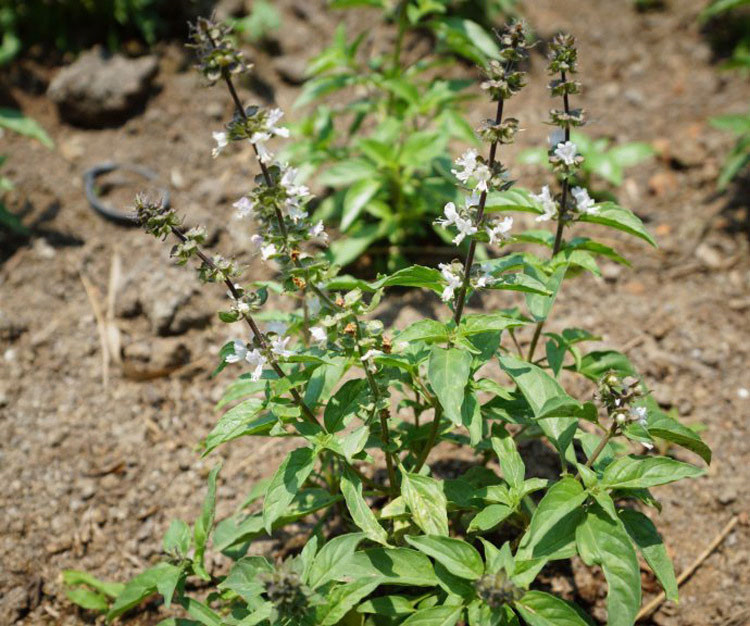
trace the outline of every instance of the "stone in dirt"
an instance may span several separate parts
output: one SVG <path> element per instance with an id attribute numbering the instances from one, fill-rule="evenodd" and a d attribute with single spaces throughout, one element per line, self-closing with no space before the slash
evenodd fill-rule
<path id="1" fill-rule="evenodd" d="M 60 71 L 50 84 L 48 95 L 57 105 L 61 117 L 68 122 L 81 126 L 94 127 L 120 123 L 132 116 L 146 101 L 150 92 L 151 83 L 158 70 L 158 58 L 152 56 L 130 59 L 118 54 L 109 55 L 101 48 L 97 47 L 82 54 L 74 63 Z"/>

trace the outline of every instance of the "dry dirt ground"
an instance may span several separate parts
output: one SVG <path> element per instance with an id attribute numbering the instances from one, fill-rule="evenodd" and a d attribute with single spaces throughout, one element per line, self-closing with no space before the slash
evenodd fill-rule
<path id="1" fill-rule="evenodd" d="M 11 72 L 9 92 L 23 111 L 41 122 L 57 143 L 54 151 L 6 134 L 1 151 L 12 155 L 3 172 L 18 184 L 10 203 L 36 232 L 29 243 L 3 251 L 0 282 L 0 624 L 74 624 L 92 620 L 69 605 L 60 586 L 62 568 L 85 569 L 104 579 L 125 580 L 158 557 L 161 536 L 172 518 L 195 519 L 209 468 L 222 457 L 219 517 L 232 511 L 255 480 L 269 473 L 284 453 L 283 444 L 242 440 L 202 460 L 194 449 L 216 418 L 212 407 L 220 390 L 208 376 L 219 347 L 232 331 L 212 317 L 223 293 L 198 292 L 191 273 L 169 265 L 168 247 L 138 232 L 103 221 L 86 205 L 80 176 L 90 165 L 110 159 L 147 164 L 171 183 L 174 204 L 196 221 L 209 222 L 216 248 L 227 254 L 247 249 L 248 234 L 223 227 L 254 169 L 252 160 L 240 155 L 212 161 L 210 134 L 232 110 L 222 93 L 201 88 L 179 45 L 162 47 L 158 88 L 143 112 L 118 128 L 85 131 L 61 123 L 42 89 L 57 69 L 26 62 Z M 715 457 L 706 477 L 656 490 L 665 508 L 657 521 L 679 572 L 686 568 L 733 515 L 743 520 L 681 589 L 680 605 L 665 604 L 652 620 L 659 625 L 750 624 L 750 532 L 746 523 L 749 446 L 750 206 L 741 186 L 722 196 L 715 193 L 715 178 L 731 139 L 707 126 L 709 115 L 746 110 L 750 89 L 746 79 L 719 70 L 697 22 L 699 0 L 668 0 L 664 11 L 639 14 L 624 0 L 589 2 L 536 1 L 524 3 L 524 13 L 542 38 L 566 29 L 578 38 L 585 91 L 581 98 L 593 121 L 587 132 L 623 140 L 653 141 L 661 157 L 631 171 L 619 194 L 622 202 L 636 210 L 660 240 L 656 251 L 616 236 L 612 242 L 634 262 L 631 269 L 604 265 L 604 279 L 585 277 L 571 283 L 558 302 L 556 325 L 573 324 L 602 333 L 605 345 L 626 350 L 653 387 L 660 405 L 678 410 L 684 422 L 701 424 Z M 260 78 L 287 111 L 298 90 L 279 78 L 280 63 L 292 68 L 324 45 L 340 16 L 324 12 L 319 2 L 279 1 L 286 24 L 278 36 L 284 57 L 259 59 Z M 547 107 L 543 59 L 533 55 L 530 88 L 510 105 L 526 129 L 520 147 L 544 143 L 546 130 L 540 123 Z M 102 345 L 86 283 L 109 326 L 118 329 L 124 359 L 109 366 L 107 385 L 103 383 Z M 402 326 L 422 311 L 441 310 L 434 300 L 414 294 L 384 303 L 384 312 Z M 581 573 L 556 585 L 599 607 L 601 585 Z M 541 180 L 538 171 L 512 169 L 524 185 L 535 187 Z M 364 29 L 369 23 L 356 14 L 347 18 L 353 28 Z M 484 308 L 508 305 L 502 296 L 483 300 Z M 487 114 L 478 100 L 470 113 L 475 121 Z M 134 617 L 140 624 L 159 621 L 155 612 Z M 257 277 L 267 272 L 247 257 Z M 245 98 L 260 98 L 245 87 Z"/>

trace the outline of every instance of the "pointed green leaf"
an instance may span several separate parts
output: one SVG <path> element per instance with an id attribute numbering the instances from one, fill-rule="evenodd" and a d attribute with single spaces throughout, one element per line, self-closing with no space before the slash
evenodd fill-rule
<path id="1" fill-rule="evenodd" d="M 374 548 L 357 552 L 335 564 L 329 578 L 335 580 L 350 581 L 365 578 L 374 578 L 379 580 L 384 584 L 394 584 L 408 586 L 433 587 L 438 584 L 432 564 L 427 556 L 418 551 L 406 548 Z"/>
<path id="2" fill-rule="evenodd" d="M 306 481 L 314 466 L 316 455 L 312 448 L 304 447 L 292 451 L 285 459 L 277 470 L 265 494 L 263 509 L 263 523 L 267 533 L 271 533 L 273 523 L 285 514 L 295 495 Z"/>
<path id="3" fill-rule="evenodd" d="M 422 552 L 433 558 L 444 566 L 453 574 L 462 578 L 473 580 L 480 578 L 484 572 L 484 566 L 481 556 L 473 546 L 462 540 L 439 535 L 411 536 L 407 535 L 405 538 L 408 543 Z"/>
<path id="4" fill-rule="evenodd" d="M 586 618 L 583 612 L 556 596 L 540 591 L 529 591 L 515 605 L 522 617 L 529 626 L 592 626 L 593 622 Z"/>
<path id="5" fill-rule="evenodd" d="M 611 202 L 605 202 L 595 205 L 599 212 L 595 214 L 588 213 L 580 215 L 579 220 L 581 221 L 605 225 L 638 237 L 656 248 L 656 243 L 652 236 L 648 232 L 643 225 L 642 221 L 631 211 Z"/>
<path id="6" fill-rule="evenodd" d="M 256 420 L 252 419 L 265 407 L 265 401 L 257 398 L 251 398 L 246 400 L 224 413 L 212 430 L 207 436 L 204 443 L 205 449 L 203 454 L 206 455 L 220 445 L 224 443 L 245 435 L 250 435 L 268 431 L 277 420 L 274 416 L 268 415 Z"/>
<path id="7" fill-rule="evenodd" d="M 697 477 L 705 474 L 705 470 L 683 462 L 667 457 L 643 456 L 629 455 L 616 460 L 605 469 L 600 482 L 602 488 L 608 489 L 633 488 L 647 488 L 667 484 L 684 478 Z"/>
<path id="8" fill-rule="evenodd" d="M 576 543 L 580 556 L 587 565 L 599 565 L 603 570 L 608 584 L 607 607 L 608 618 L 607 623 L 613 626 L 632 626 L 640 607 L 641 599 L 641 587 L 640 570 L 636 553 L 631 541 L 622 524 L 612 519 L 599 505 L 595 504 L 589 508 L 585 518 L 576 530 Z"/>
<path id="9" fill-rule="evenodd" d="M 366 379 L 354 379 L 346 382 L 340 387 L 327 403 L 324 413 L 324 422 L 327 433 L 334 433 L 344 428 L 345 424 L 345 418 L 356 413 L 360 409 L 361 405 L 367 403 L 367 394 L 368 387 Z"/>
<path id="10" fill-rule="evenodd" d="M 502 425 L 496 425 L 493 429 L 493 436 L 490 441 L 493 449 L 498 458 L 505 479 L 511 487 L 519 487 L 523 484 L 525 476 L 525 465 L 518 451 L 514 440 Z"/>
<path id="11" fill-rule="evenodd" d="M 463 606 L 436 606 L 417 611 L 408 617 L 402 624 L 402 626 L 454 626 L 458 621 L 461 616 L 463 610 Z"/>
<path id="12" fill-rule="evenodd" d="M 447 504 L 442 482 L 427 476 L 403 472 L 402 479 L 401 493 L 412 514 L 414 522 L 427 534 L 448 535 Z"/>
<path id="13" fill-rule="evenodd" d="M 472 359 L 471 355 L 463 350 L 453 348 L 445 349 L 433 345 L 428 364 L 428 379 L 444 410 L 445 415 L 456 425 L 461 425 L 461 408 L 464 398 L 464 391 L 470 375 Z"/>
<path id="14" fill-rule="evenodd" d="M 345 233 L 360 214 L 362 210 L 377 193 L 379 191 L 381 183 L 377 178 L 365 178 L 354 183 L 345 193 L 343 203 L 343 211 L 341 225 L 341 231 Z"/>
<path id="15" fill-rule="evenodd" d="M 195 573 L 205 580 L 210 580 L 210 576 L 206 571 L 204 567 L 204 555 L 208 539 L 213 529 L 215 512 L 216 492 L 216 480 L 218 473 L 221 468 L 221 463 L 210 471 L 208 478 L 208 488 L 204 501 L 200 517 L 195 521 L 193 531 L 193 538 L 195 549 L 193 558 Z"/>
<path id="16" fill-rule="evenodd" d="M 388 534 L 379 523 L 372 510 L 364 499 L 361 480 L 350 468 L 345 467 L 341 477 L 340 488 L 348 509 L 354 522 L 365 534 L 370 540 L 388 546 Z"/>

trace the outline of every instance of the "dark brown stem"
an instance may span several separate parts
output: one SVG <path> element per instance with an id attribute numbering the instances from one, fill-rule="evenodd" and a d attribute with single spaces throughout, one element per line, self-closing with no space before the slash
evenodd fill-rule
<path id="1" fill-rule="evenodd" d="M 473 264 L 476 248 L 476 240 L 472 238 L 464 266 L 464 274 L 463 281 L 456 302 L 454 313 L 454 321 L 456 325 L 460 324 L 470 279 L 470 272 Z M 475 226 L 480 229 L 483 219 L 487 196 L 487 191 L 483 191 L 480 197 Z M 489 167 L 491 171 L 495 161 L 498 142 L 492 142 L 489 155 Z M 502 120 L 504 99 L 498 99 L 495 124 L 499 124 Z"/>
<path id="2" fill-rule="evenodd" d="M 551 257 L 554 258 L 560 250 L 562 246 L 562 240 L 565 223 L 565 217 L 569 184 L 567 176 L 562 182 L 561 203 L 557 223 L 556 234 L 552 253 Z M 546 320 L 542 320 L 537 323 L 535 330 L 529 349 L 527 360 L 532 361 L 545 321 Z M 566 90 L 563 95 L 564 110 L 567 115 L 570 111 L 568 94 Z M 566 142 L 570 140 L 570 126 L 566 125 L 564 131 L 564 137 Z M 566 74 L 564 70 L 561 70 L 561 80 L 566 82 Z"/>

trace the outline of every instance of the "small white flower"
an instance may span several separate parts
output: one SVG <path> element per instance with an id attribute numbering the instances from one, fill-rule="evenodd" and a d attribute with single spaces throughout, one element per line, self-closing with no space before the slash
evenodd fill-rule
<path id="1" fill-rule="evenodd" d="M 439 267 L 444 278 L 448 282 L 441 295 L 441 299 L 445 302 L 452 300 L 454 296 L 455 289 L 460 288 L 462 283 L 462 279 L 460 275 L 456 274 L 452 265 L 446 264 L 440 264 Z"/>
<path id="2" fill-rule="evenodd" d="M 455 164 L 464 171 L 460 171 L 455 169 L 450 170 L 461 182 L 466 183 L 473 173 L 477 165 L 478 152 L 472 148 L 463 153 L 463 155 L 455 160 Z"/>
<path id="3" fill-rule="evenodd" d="M 536 222 L 547 221 L 557 216 L 558 212 L 557 204 L 552 196 L 550 192 L 549 186 L 545 185 L 540 194 L 531 194 L 531 197 L 536 201 L 541 203 L 544 213 L 536 217 Z"/>
<path id="4" fill-rule="evenodd" d="M 513 224 L 513 217 L 507 216 L 502 220 L 486 228 L 489 238 L 489 242 L 491 245 L 495 245 L 499 242 L 506 240 Z"/>
<path id="5" fill-rule="evenodd" d="M 243 315 L 244 315 L 250 312 L 250 305 L 246 302 L 242 300 L 237 300 L 234 307 L 236 311 Z"/>
<path id="6" fill-rule="evenodd" d="M 264 237 L 259 234 L 255 234 L 251 236 L 250 240 L 252 244 L 253 245 L 258 249 L 259 249 L 264 245 L 265 241 Z"/>
<path id="7" fill-rule="evenodd" d="M 473 173 L 473 176 L 476 182 L 475 189 L 482 192 L 488 192 L 488 184 L 492 175 L 488 166 L 484 164 L 478 164 Z"/>
<path id="8" fill-rule="evenodd" d="M 453 239 L 453 243 L 457 245 L 467 236 L 473 235 L 477 233 L 477 228 L 472 224 L 470 220 L 461 217 L 456 208 L 454 202 L 448 202 L 444 208 L 444 212 L 445 218 L 441 218 L 435 221 L 442 226 L 447 227 L 451 225 L 455 225 L 458 231 L 458 235 Z"/>
<path id="9" fill-rule="evenodd" d="M 323 347 L 327 342 L 327 334 L 324 328 L 318 326 L 314 326 L 309 329 L 311 338 L 319 347 Z"/>
<path id="10" fill-rule="evenodd" d="M 266 123 L 266 127 L 269 133 L 283 137 L 289 137 L 289 129 L 285 127 L 277 127 L 276 124 L 284 114 L 280 108 L 274 108 L 268 112 Z"/>
<path id="11" fill-rule="evenodd" d="M 491 286 L 496 280 L 492 273 L 492 269 L 487 264 L 483 264 L 480 268 L 483 273 L 475 280 L 475 287 L 480 288 Z"/>
<path id="12" fill-rule="evenodd" d="M 553 153 L 556 156 L 569 166 L 575 164 L 575 158 L 577 155 L 577 148 L 576 144 L 570 141 L 566 141 L 557 145 Z"/>
<path id="13" fill-rule="evenodd" d="M 271 351 L 278 356 L 283 357 L 287 357 L 293 354 L 293 352 L 285 348 L 292 337 L 275 336 L 271 338 Z"/>
<path id="14" fill-rule="evenodd" d="M 237 339 L 233 341 L 233 348 L 234 352 L 232 354 L 228 354 L 225 358 L 226 363 L 235 363 L 246 358 L 247 352 L 247 348 L 245 342 Z"/>
<path id="15" fill-rule="evenodd" d="M 266 325 L 266 331 L 270 333 L 274 333 L 280 336 L 284 335 L 284 334 L 288 328 L 287 324 L 281 321 L 269 321 Z"/>
<path id="16" fill-rule="evenodd" d="M 252 213 L 254 207 L 254 203 L 244 196 L 232 205 L 236 210 L 235 218 L 242 219 L 250 216 Z"/>
<path id="17" fill-rule="evenodd" d="M 309 234 L 311 238 L 318 238 L 324 243 L 328 243 L 328 235 L 325 231 L 323 222 L 319 220 L 319 222 L 309 229 Z"/>
<path id="18" fill-rule="evenodd" d="M 271 243 L 266 245 L 262 245 L 260 249 L 261 255 L 263 260 L 267 260 L 274 255 L 277 254 L 277 250 L 275 244 Z"/>
<path id="19" fill-rule="evenodd" d="M 642 426 L 646 427 L 648 425 L 647 420 L 647 408 L 642 406 L 640 407 L 634 407 L 629 410 L 631 420 L 638 423 Z"/>
<path id="20" fill-rule="evenodd" d="M 273 154 L 266 147 L 264 139 L 253 139 L 259 136 L 271 138 L 266 133 L 255 133 L 251 138 L 252 141 L 257 151 L 257 157 L 260 162 L 264 164 L 270 163 L 273 159 Z"/>
<path id="21" fill-rule="evenodd" d="M 595 206 L 595 202 L 589 195 L 586 189 L 579 187 L 574 187 L 572 190 L 572 194 L 575 199 L 578 210 L 582 213 L 594 215 L 598 214 L 599 208 Z"/>
<path id="22" fill-rule="evenodd" d="M 245 359 L 250 365 L 253 370 L 251 373 L 251 381 L 257 381 L 262 377 L 263 369 L 267 362 L 266 356 L 258 349 L 254 349 L 246 353 Z"/>
<path id="23" fill-rule="evenodd" d="M 370 349 L 363 355 L 362 355 L 361 359 L 362 361 L 366 361 L 374 357 L 382 355 L 384 353 L 380 350 L 374 349 Z"/>
<path id="24" fill-rule="evenodd" d="M 226 132 L 221 131 L 219 132 L 213 132 L 212 134 L 213 138 L 216 142 L 216 147 L 212 150 L 212 154 L 213 158 L 217 158 L 222 151 L 228 144 L 228 137 Z"/>

